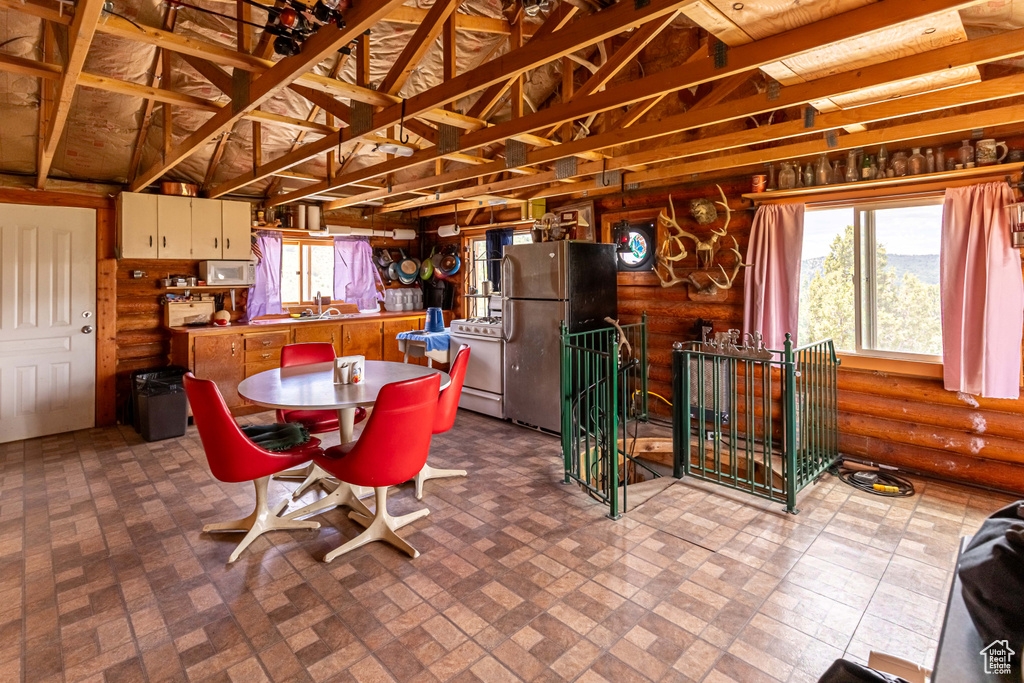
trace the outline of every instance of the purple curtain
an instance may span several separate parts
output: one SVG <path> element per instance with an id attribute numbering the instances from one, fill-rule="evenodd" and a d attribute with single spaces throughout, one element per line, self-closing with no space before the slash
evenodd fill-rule
<path id="1" fill-rule="evenodd" d="M 262 315 L 283 313 L 281 298 L 281 282 L 282 236 L 280 232 L 263 230 L 255 232 L 252 251 L 258 260 L 255 276 L 255 283 L 249 290 L 246 311 L 247 320 L 252 320 Z"/>
<path id="2" fill-rule="evenodd" d="M 1011 246 L 1007 205 L 1014 203 L 1013 193 L 1004 181 L 946 189 L 945 196 L 940 263 L 944 385 L 947 390 L 995 398 L 1015 399 L 1019 397 L 1022 330 L 1024 323 L 1024 287 L 1018 250 Z"/>
<path id="3" fill-rule="evenodd" d="M 372 259 L 372 250 L 368 240 L 363 238 L 336 236 L 334 240 L 335 254 L 333 299 L 356 304 L 360 310 L 379 310 L 378 301 L 383 301 L 383 283 Z"/>
<path id="4" fill-rule="evenodd" d="M 746 261 L 752 265 L 745 275 L 744 290 L 744 332 L 762 332 L 765 345 L 771 349 L 782 349 L 786 333 L 790 333 L 795 346 L 798 326 L 799 296 L 804 210 L 804 204 L 765 204 L 758 208 L 753 221 Z"/>

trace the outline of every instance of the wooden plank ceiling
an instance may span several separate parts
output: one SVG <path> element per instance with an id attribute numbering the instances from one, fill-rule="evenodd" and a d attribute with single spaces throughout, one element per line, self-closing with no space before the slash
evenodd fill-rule
<path id="1" fill-rule="evenodd" d="M 509 4 L 504 18 L 478 16 L 471 0 L 439 0 L 425 9 L 402 5 L 403 0 L 354 1 L 344 29 L 324 26 L 294 56 L 273 61 L 270 35 L 241 21 L 224 23 L 230 43 L 175 32 L 188 8 L 164 13 L 161 29 L 105 10 L 102 1 L 79 0 L 71 14 L 54 0 L 0 0 L 0 10 L 37 18 L 42 25 L 41 61 L 0 49 L 0 71 L 38 80 L 40 109 L 36 171 L 38 187 L 45 186 L 77 88 L 136 98 L 143 113 L 137 139 L 123 150 L 130 189 L 141 190 L 160 179 L 196 176 L 209 196 L 262 193 L 266 205 L 319 201 L 329 210 L 355 206 L 376 212 L 412 210 L 427 214 L 481 203 L 618 191 L 624 185 L 662 185 L 692 180 L 696 174 L 753 168 L 765 162 L 868 145 L 956 135 L 967 130 L 1024 121 L 1024 79 L 1013 60 L 1024 55 L 1024 17 L 1013 4 L 965 0 L 656 0 L 638 4 L 555 1 L 549 15 L 529 21 L 518 3 Z M 112 49 L 93 35 L 156 49 L 144 81 L 92 70 L 89 51 Z M 374 36 L 384 24 L 410 28 L 374 74 Z M 217 175 L 230 140 L 247 136 L 247 171 Z M 203 96 L 173 88 L 172 61 L 189 66 L 206 84 Z M 239 0 L 209 4 L 248 21 L 264 11 Z M 143 154 L 155 108 L 160 109 L 161 144 L 156 154 Z M 464 53 L 469 36 L 497 36 L 492 48 L 470 58 Z M 268 156 L 264 135 L 290 130 L 287 146 Z M 396 157 L 377 148 L 383 143 L 405 143 L 411 154 Z M 439 55 L 434 84 L 418 73 L 431 63 Z M 544 73 L 550 82 L 547 93 L 526 87 Z M 181 136 L 171 134 L 185 120 L 191 125 Z M 803 114 L 808 106 L 818 111 L 812 121 Z"/>

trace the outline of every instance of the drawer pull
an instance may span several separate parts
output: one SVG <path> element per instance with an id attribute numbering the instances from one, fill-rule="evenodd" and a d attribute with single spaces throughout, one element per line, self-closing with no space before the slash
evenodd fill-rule
<path id="1" fill-rule="evenodd" d="M 263 346 L 266 347 L 271 345 L 272 341 L 268 339 L 263 339 L 262 342 Z"/>
<path id="2" fill-rule="evenodd" d="M 269 353 L 264 353 L 260 356 L 265 359 L 266 359 L 270 358 L 271 354 Z"/>

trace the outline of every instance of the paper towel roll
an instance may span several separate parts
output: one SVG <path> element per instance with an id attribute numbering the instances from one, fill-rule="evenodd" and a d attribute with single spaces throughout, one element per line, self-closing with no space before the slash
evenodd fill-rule
<path id="1" fill-rule="evenodd" d="M 450 224 L 439 227 L 438 232 L 438 237 L 443 238 L 454 237 L 459 235 L 461 231 L 460 227 L 455 224 Z"/>
<path id="2" fill-rule="evenodd" d="M 393 239 L 400 241 L 410 241 L 416 239 L 417 236 L 415 231 L 410 229 L 395 229 L 393 232 Z"/>
<path id="3" fill-rule="evenodd" d="M 317 232 L 321 230 L 321 209 L 319 205 L 311 205 L 307 207 L 307 220 L 306 229 L 309 231 Z"/>

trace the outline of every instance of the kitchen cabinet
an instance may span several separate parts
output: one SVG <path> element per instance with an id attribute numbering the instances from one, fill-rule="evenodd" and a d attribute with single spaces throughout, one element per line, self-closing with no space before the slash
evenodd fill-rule
<path id="1" fill-rule="evenodd" d="M 217 385 L 229 409 L 245 404 L 237 392 L 237 387 L 243 378 L 245 369 L 242 334 L 217 335 L 197 336 L 194 340 L 193 372 L 197 378 L 213 380 Z"/>
<path id="2" fill-rule="evenodd" d="M 187 197 L 158 195 L 157 203 L 158 259 L 192 259 L 191 252 L 191 198 Z"/>
<path id="3" fill-rule="evenodd" d="M 342 351 L 343 346 L 342 339 L 341 325 L 337 324 L 331 325 L 314 325 L 308 323 L 294 326 L 294 343 L 321 342 L 330 342 L 334 347 L 336 356 L 344 355 Z"/>
<path id="4" fill-rule="evenodd" d="M 223 245 L 222 256 L 217 257 L 226 260 L 249 260 L 251 256 L 251 215 L 250 206 L 247 202 L 227 201 L 220 201 Z"/>
<path id="5" fill-rule="evenodd" d="M 119 254 L 120 258 L 143 259 L 158 259 L 157 208 L 157 195 L 133 193 L 121 193 L 117 199 L 117 231 L 120 248 Z"/>
<path id="6" fill-rule="evenodd" d="M 404 362 L 404 354 L 399 351 L 397 335 L 402 332 L 417 330 L 422 330 L 425 325 L 425 318 L 413 318 L 415 319 L 391 320 L 383 322 L 381 338 L 382 342 L 382 359 L 386 361 Z M 426 365 L 426 357 L 409 357 L 409 364 Z"/>
<path id="7" fill-rule="evenodd" d="M 250 205 L 246 202 L 225 201 L 200 198 L 123 192 L 117 198 L 118 220 L 118 253 L 120 258 L 222 260 L 249 260 L 251 256 Z"/>
<path id="8" fill-rule="evenodd" d="M 222 202 L 213 199 L 191 198 L 190 203 L 191 238 L 191 258 L 201 260 L 221 260 L 223 252 L 222 223 Z"/>
<path id="9" fill-rule="evenodd" d="M 362 355 L 368 360 L 382 360 L 382 325 L 380 321 L 370 322 L 349 323 L 342 325 L 342 347 L 339 355 Z"/>

